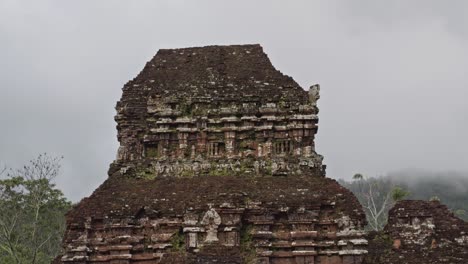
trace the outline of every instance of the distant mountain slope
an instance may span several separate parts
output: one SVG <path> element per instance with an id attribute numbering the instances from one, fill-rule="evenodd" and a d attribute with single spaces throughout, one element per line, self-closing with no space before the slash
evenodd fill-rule
<path id="1" fill-rule="evenodd" d="M 468 173 L 454 172 L 432 172 L 421 170 L 402 170 L 390 173 L 386 176 L 390 181 L 410 191 L 409 199 L 415 199 L 428 200 L 436 196 L 441 202 L 445 204 L 460 217 L 468 221 Z M 463 215 L 462 209 L 465 213 Z"/>
<path id="2" fill-rule="evenodd" d="M 411 169 L 390 172 L 386 176 L 374 178 L 370 175 L 364 175 L 364 181 L 368 183 L 371 181 L 378 186 L 378 194 L 391 192 L 392 186 L 397 186 L 402 188 L 410 193 L 405 199 L 418 200 L 425 200 L 438 199 L 442 203 L 448 206 L 456 216 L 468 221 L 468 172 L 452 172 L 448 171 L 442 172 L 434 172 L 422 170 Z M 352 191 L 358 197 L 362 197 L 363 194 L 358 181 L 352 180 L 347 181 L 340 179 L 339 183 Z M 382 197 L 385 197 L 385 194 L 380 197 L 375 193 L 375 201 L 379 206 L 383 202 Z M 386 214 L 381 217 L 386 219 Z"/>

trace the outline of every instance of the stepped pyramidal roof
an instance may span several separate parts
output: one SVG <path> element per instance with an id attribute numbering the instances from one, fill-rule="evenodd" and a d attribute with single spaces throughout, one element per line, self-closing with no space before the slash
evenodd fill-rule
<path id="1" fill-rule="evenodd" d="M 307 102 L 307 93 L 290 77 L 275 69 L 260 45 L 234 45 L 232 46 L 213 46 L 193 48 L 173 49 L 162 49 L 148 62 L 140 74 L 133 80 L 127 84 L 128 89 L 135 85 L 148 87 L 148 95 L 174 96 L 180 98 L 187 97 L 191 98 L 208 97 L 214 100 L 226 100 L 239 101 L 239 95 L 245 97 L 263 101 L 270 101 L 289 100 L 303 102 Z"/>

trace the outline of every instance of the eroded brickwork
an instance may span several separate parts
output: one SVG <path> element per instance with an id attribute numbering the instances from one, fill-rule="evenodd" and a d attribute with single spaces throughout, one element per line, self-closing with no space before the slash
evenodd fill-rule
<path id="1" fill-rule="evenodd" d="M 389 263 L 428 264 L 446 263 L 457 264 L 465 264 L 468 260 L 468 223 L 454 216 L 452 212 L 444 205 L 437 201 L 406 200 L 397 203 L 393 209 L 389 212 L 389 220 L 383 233 L 379 234 L 375 234 L 371 240 L 369 255 L 366 260 L 366 263 L 380 263 L 385 264 Z"/>
<path id="2" fill-rule="evenodd" d="M 314 84 L 307 93 L 291 78 L 275 70 L 259 45 L 212 47 L 169 50 L 160 50 L 157 54 L 146 66 L 139 76 L 124 87 L 122 99 L 117 105 L 117 114 L 115 118 L 118 124 L 120 146 L 117 157 L 117 162 L 128 165 L 122 169 L 138 168 L 137 176 L 142 176 L 146 173 L 153 176 L 225 174 L 278 175 L 301 174 L 310 169 L 314 170 L 316 175 L 323 174 L 322 157 L 315 152 L 314 137 L 317 131 L 318 111 L 316 104 L 319 97 L 319 86 Z"/>
<path id="3" fill-rule="evenodd" d="M 325 177 L 325 167 L 322 163 L 322 157 L 315 152 L 314 138 L 317 133 L 319 86 L 315 84 L 306 92 L 291 78 L 274 69 L 260 45 L 238 46 L 216 46 L 159 51 L 138 76 L 124 86 L 122 98 L 117 105 L 116 119 L 120 145 L 116 161 L 111 166 L 108 179 L 88 198 L 84 199 L 68 214 L 67 231 L 64 243 L 66 253 L 60 260 L 65 263 L 222 263 L 359 264 L 367 252 L 367 241 L 362 230 L 365 220 L 362 209 L 353 195 L 335 181 Z"/>

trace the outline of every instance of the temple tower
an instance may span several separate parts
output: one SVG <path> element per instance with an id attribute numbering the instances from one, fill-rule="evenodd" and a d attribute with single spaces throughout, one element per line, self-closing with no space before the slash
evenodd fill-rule
<path id="1" fill-rule="evenodd" d="M 64 244 L 66 252 L 61 261 L 65 263 L 227 263 L 303 264 L 308 263 L 346 264 L 361 263 L 368 243 L 363 237 L 364 214 L 355 197 L 335 181 L 325 177 L 325 167 L 322 163 L 323 158 L 315 150 L 314 140 L 318 126 L 318 103 L 320 86 L 314 85 L 306 92 L 294 80 L 275 69 L 259 45 L 235 45 L 161 50 L 148 62 L 140 74 L 124 86 L 122 98 L 116 105 L 116 119 L 120 145 L 115 162 L 110 167 L 108 179 L 89 197 L 80 202 L 68 215 L 67 232 Z"/>

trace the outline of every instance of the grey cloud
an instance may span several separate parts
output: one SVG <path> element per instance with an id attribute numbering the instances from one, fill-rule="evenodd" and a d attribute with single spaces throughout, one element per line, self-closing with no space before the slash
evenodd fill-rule
<path id="1" fill-rule="evenodd" d="M 339 6 L 340 13 L 362 23 L 352 23 L 362 27 L 367 28 L 375 26 L 388 28 L 402 26 L 415 27 L 416 30 L 418 26 L 432 23 L 441 25 L 448 32 L 457 37 L 468 37 L 468 18 L 465 14 L 468 7 L 468 3 L 462 0 L 446 1 L 434 1 L 416 0 L 410 1 L 398 0 L 392 1 L 376 0 L 359 0 L 355 1 L 341 1 L 342 5 Z"/>
<path id="2" fill-rule="evenodd" d="M 321 83 L 322 91 L 319 134 L 317 140 L 318 151 L 325 156 L 329 177 L 346 178 L 359 171 L 370 176 L 405 168 L 423 168 L 429 170 L 468 170 L 467 142 L 465 136 L 468 132 L 467 78 L 468 60 L 466 1 L 289 1 L 200 1 L 21 1 L 5 0 L 0 3 L 0 154 L 0 160 L 14 167 L 44 151 L 64 156 L 63 176 L 58 179 L 59 186 L 75 201 L 89 194 L 105 179 L 108 165 L 114 158 L 118 146 L 113 118 L 115 102 L 119 99 L 122 85 L 136 75 L 159 48 L 165 48 L 219 44 L 261 43 L 277 69 L 293 77 L 305 88 L 315 83 Z"/>

